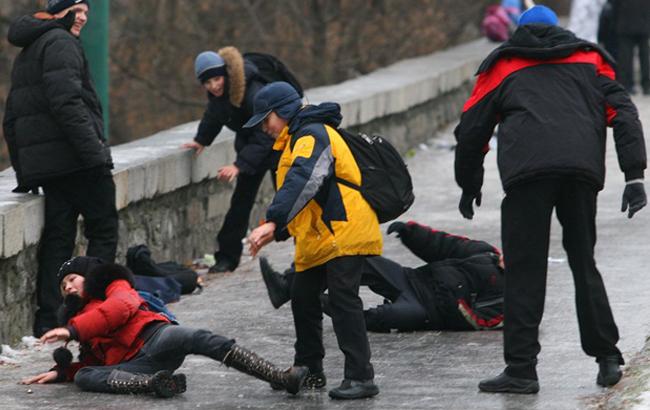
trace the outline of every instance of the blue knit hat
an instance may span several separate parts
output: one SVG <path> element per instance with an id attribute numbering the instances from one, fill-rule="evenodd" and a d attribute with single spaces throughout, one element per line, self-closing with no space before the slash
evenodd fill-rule
<path id="1" fill-rule="evenodd" d="M 519 26 L 527 24 L 535 24 L 558 25 L 558 18 L 555 12 L 551 9 L 545 6 L 541 5 L 537 5 L 530 8 L 523 13 L 521 15 L 518 22 Z"/>
<path id="2" fill-rule="evenodd" d="M 224 60 L 218 53 L 211 51 L 204 51 L 197 56 L 195 60 L 195 74 L 198 80 L 202 83 L 213 77 L 222 76 L 226 76 L 226 68 Z"/>
<path id="3" fill-rule="evenodd" d="M 282 118 L 289 120 L 295 116 L 302 106 L 302 102 L 301 98 L 294 88 L 289 84 L 285 82 L 273 82 L 265 86 L 257 92 L 254 98 L 254 114 L 243 127 L 250 128 L 257 125 L 273 111 Z"/>
<path id="4" fill-rule="evenodd" d="M 51 14 L 56 14 L 64 10 L 77 4 L 81 4 L 82 3 L 88 5 L 87 0 L 48 0 L 47 5 L 46 11 Z"/>

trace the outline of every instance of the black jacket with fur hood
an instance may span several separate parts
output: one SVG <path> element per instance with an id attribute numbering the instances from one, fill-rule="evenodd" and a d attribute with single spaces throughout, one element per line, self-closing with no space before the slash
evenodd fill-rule
<path id="1" fill-rule="evenodd" d="M 257 67 L 251 62 L 244 59 L 239 51 L 233 47 L 224 47 L 217 52 L 225 61 L 227 69 L 226 88 L 222 97 L 216 97 L 207 92 L 209 102 L 199 125 L 195 141 L 205 146 L 210 145 L 222 129 L 224 125 L 236 133 L 235 142 L 235 149 L 237 153 L 235 164 L 242 173 L 249 174 L 259 173 L 275 167 L 275 157 L 272 148 L 274 140 L 264 133 L 259 126 L 249 129 L 241 128 L 253 114 L 253 102 L 255 94 L 267 83 L 258 74 Z"/>

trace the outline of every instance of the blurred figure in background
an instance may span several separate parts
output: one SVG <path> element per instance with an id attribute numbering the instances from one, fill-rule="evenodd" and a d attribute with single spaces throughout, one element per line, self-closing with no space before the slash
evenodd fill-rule
<path id="1" fill-rule="evenodd" d="M 613 11 L 616 34 L 618 41 L 618 68 L 619 80 L 624 87 L 632 94 L 636 93 L 634 74 L 634 50 L 638 49 L 642 90 L 645 95 L 650 95 L 650 61 L 649 50 L 650 28 L 650 0 L 610 0 L 613 6 Z"/>

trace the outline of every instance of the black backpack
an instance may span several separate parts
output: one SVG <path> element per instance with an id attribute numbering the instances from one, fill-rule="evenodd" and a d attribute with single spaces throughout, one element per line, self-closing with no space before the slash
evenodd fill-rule
<path id="1" fill-rule="evenodd" d="M 392 220 L 403 214 L 412 204 L 414 200 L 412 181 L 406 165 L 396 149 L 383 137 L 376 135 L 370 136 L 360 133 L 352 133 L 344 129 L 336 129 L 350 149 L 361 172 L 362 182 L 360 186 L 340 178 L 336 180 L 345 185 L 358 190 L 376 213 L 380 224 Z"/>
<path id="2" fill-rule="evenodd" d="M 253 63 L 258 69 L 258 73 L 261 78 L 268 83 L 279 81 L 284 81 L 291 84 L 301 97 L 305 96 L 302 86 L 293 74 L 281 60 L 269 54 L 257 52 L 248 52 L 243 54 L 243 58 Z"/>

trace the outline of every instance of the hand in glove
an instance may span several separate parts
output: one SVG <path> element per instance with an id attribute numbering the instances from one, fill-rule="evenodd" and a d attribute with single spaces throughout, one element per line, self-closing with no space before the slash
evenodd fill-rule
<path id="1" fill-rule="evenodd" d="M 401 237 L 402 234 L 408 227 L 406 223 L 398 221 L 397 221 L 390 224 L 387 230 L 387 234 L 389 234 L 389 235 L 394 232 L 397 232 L 397 238 Z"/>
<path id="2" fill-rule="evenodd" d="M 482 195 L 480 191 L 475 194 L 471 194 L 464 192 L 462 193 L 459 204 L 459 210 L 463 217 L 472 220 L 474 215 L 473 204 L 471 203 L 475 202 L 477 207 L 480 207 Z"/>
<path id="3" fill-rule="evenodd" d="M 628 218 L 632 218 L 634 214 L 643 208 L 647 203 L 647 199 L 645 191 L 643 182 L 634 182 L 636 183 L 627 184 L 625 187 L 622 198 L 621 212 L 628 210 Z"/>

